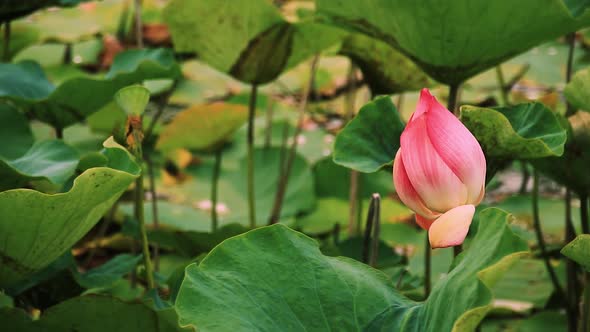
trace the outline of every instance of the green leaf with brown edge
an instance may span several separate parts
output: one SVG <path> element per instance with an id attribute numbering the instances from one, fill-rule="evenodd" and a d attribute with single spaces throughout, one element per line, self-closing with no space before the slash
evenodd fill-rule
<path id="1" fill-rule="evenodd" d="M 0 233 L 4 235 L 0 241 L 0 287 L 5 288 L 43 268 L 60 256 L 88 232 L 136 178 L 140 168 L 130 160 L 131 156 L 121 147 L 115 147 L 108 141 L 104 143 L 107 148 L 105 153 L 109 159 L 108 167 L 99 167 L 88 169 L 75 179 L 72 187 L 67 193 L 47 194 L 28 189 L 17 189 L 0 192 Z M 124 170 L 135 170 L 132 174 Z"/>
<path id="2" fill-rule="evenodd" d="M 176 304 L 181 325 L 196 327 L 201 331 L 236 330 L 285 331 L 318 330 L 358 331 L 365 330 L 412 331 L 461 331 L 474 329 L 491 308 L 492 296 L 490 288 L 516 260 L 526 254 L 527 244 L 511 232 L 508 222 L 511 216 L 499 209 L 486 209 L 482 214 L 477 234 L 455 268 L 437 284 L 427 302 L 415 302 L 398 293 L 388 275 L 348 258 L 323 256 L 315 241 L 282 225 L 263 227 L 229 239 L 217 246 L 198 264 L 191 264 L 186 269 L 186 275 L 177 297 Z"/>
<path id="3" fill-rule="evenodd" d="M 436 1 L 374 0 L 317 0 L 317 11 L 328 22 L 378 38 L 398 49 L 419 65 L 433 78 L 446 84 L 458 84 L 471 77 L 545 41 L 551 40 L 590 25 L 590 15 L 587 11 L 583 16 L 574 18 L 562 0 L 547 0 L 540 6 L 538 0 L 522 0 L 518 1 L 506 0 L 484 1 L 456 0 Z"/>
<path id="4" fill-rule="evenodd" d="M 174 0 L 169 3 L 164 12 L 164 18 L 170 29 L 176 52 L 196 52 L 200 59 L 222 72 L 228 73 L 243 82 L 261 84 L 274 80 L 279 74 L 328 47 L 338 43 L 344 34 L 340 29 L 312 22 L 291 23 L 286 21 L 272 3 L 265 0 L 212 0 L 206 1 Z M 200 20 L 194 20 L 195 15 Z"/>
<path id="5" fill-rule="evenodd" d="M 568 102 L 577 108 L 583 111 L 590 112 L 590 68 L 586 68 L 575 73 L 571 80 L 566 86 L 564 90 L 564 94 Z"/>
<path id="6" fill-rule="evenodd" d="M 75 77 L 67 80 L 56 88 L 48 81 L 39 65 L 30 61 L 25 61 L 15 64 L 0 64 L 0 95 L 0 99 L 7 99 L 16 103 L 22 110 L 31 114 L 41 121 L 62 129 L 83 120 L 110 102 L 117 91 L 123 87 L 141 82 L 148 79 L 169 78 L 177 78 L 181 75 L 179 67 L 175 61 L 172 51 L 168 49 L 144 49 L 127 51 L 117 55 L 110 70 L 104 78 Z"/>
<path id="7" fill-rule="evenodd" d="M 400 136 L 405 126 L 397 110 L 389 96 L 383 96 L 375 99 L 362 107 L 356 117 L 351 120 L 337 136 L 335 141 L 333 159 L 336 164 L 365 173 L 371 173 L 391 164 L 400 145 Z"/>
<path id="8" fill-rule="evenodd" d="M 562 155 L 567 137 L 567 132 L 561 125 L 555 113 L 542 104 L 537 102 L 518 104 L 513 106 L 488 108 L 471 106 L 461 106 L 460 119 L 463 123 L 473 134 L 481 145 L 486 157 L 506 159 L 531 159 Z"/>
<path id="9" fill-rule="evenodd" d="M 248 117 L 248 111 L 246 107 L 241 105 L 224 103 L 215 103 L 204 105 L 194 105 L 176 115 L 172 121 L 164 127 L 159 136 L 156 148 L 160 150 L 167 151 L 177 148 L 184 148 L 203 151 L 215 150 L 222 147 L 225 142 L 245 123 Z"/>
<path id="10" fill-rule="evenodd" d="M 38 320 L 31 320 L 23 309 L 0 309 L 0 325 L 9 326 L 15 331 L 25 332 L 71 331 L 100 332 L 106 331 L 115 332 L 162 332 L 195 331 L 191 329 L 181 329 L 176 322 L 176 314 L 173 308 L 159 310 L 151 308 L 146 304 L 137 302 L 126 302 L 114 297 L 93 295 L 86 295 L 69 299 L 45 310 Z"/>
<path id="11" fill-rule="evenodd" d="M 573 240 L 564 247 L 561 251 L 561 253 L 582 266 L 588 271 L 590 271 L 590 234 L 580 234 Z"/>
<path id="12" fill-rule="evenodd" d="M 363 74 L 364 79 L 370 87 L 371 92 L 373 96 L 388 94 L 393 94 L 408 91 L 418 90 L 422 88 L 430 86 L 432 82 L 426 74 L 416 65 L 404 55 L 388 44 L 378 39 L 372 38 L 362 34 L 356 33 L 345 38 L 343 42 L 339 53 L 348 57 L 359 67 Z"/>

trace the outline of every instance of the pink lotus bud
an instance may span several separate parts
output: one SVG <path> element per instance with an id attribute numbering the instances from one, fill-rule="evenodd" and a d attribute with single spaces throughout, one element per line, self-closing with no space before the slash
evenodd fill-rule
<path id="1" fill-rule="evenodd" d="M 475 206 L 481 202 L 485 191 L 486 161 L 482 150 L 476 139 L 462 123 L 433 97 L 427 89 L 423 89 L 416 110 L 410 119 L 401 136 L 400 147 L 395 157 L 393 171 L 394 181 L 397 193 L 404 204 L 416 212 L 416 222 L 429 232 L 429 240 L 433 249 L 460 245 L 465 239 L 475 211 Z"/>

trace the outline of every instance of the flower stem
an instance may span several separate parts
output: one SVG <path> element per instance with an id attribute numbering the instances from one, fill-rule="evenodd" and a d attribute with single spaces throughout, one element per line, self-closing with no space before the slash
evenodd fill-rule
<path id="1" fill-rule="evenodd" d="M 496 73 L 498 84 L 498 88 L 499 88 L 502 100 L 502 104 L 505 106 L 509 105 L 508 94 L 508 93 L 503 73 L 501 67 L 501 65 L 498 65 L 494 68 L 496 69 Z"/>
<path id="2" fill-rule="evenodd" d="M 559 298 L 565 298 L 565 293 L 563 289 L 559 283 L 557 276 L 550 262 L 542 232 L 540 220 L 539 209 L 539 175 L 537 170 L 535 169 L 533 173 L 533 183 L 532 202 L 533 216 L 534 228 L 538 243 L 538 245 L 548 273 L 553 284 L 554 289 L 558 294 Z"/>
<path id="3" fill-rule="evenodd" d="M 11 28 L 11 21 L 7 20 L 4 24 L 3 46 L 3 58 L 2 56 L 3 61 L 8 62 L 10 59 L 10 48 Z"/>
<path id="4" fill-rule="evenodd" d="M 370 266 L 375 267 L 378 259 L 379 238 L 380 232 L 380 196 L 378 193 L 374 193 L 371 198 L 365 226 L 362 251 L 362 260 L 365 264 L 369 264 Z"/>
<path id="5" fill-rule="evenodd" d="M 590 272 L 585 271 L 583 272 L 584 292 L 582 302 L 582 310 L 580 314 L 580 331 L 585 332 L 590 332 Z M 590 233 L 589 226 L 589 218 L 588 205 L 589 203 L 587 194 L 580 197 L 580 204 L 581 202 L 580 214 L 582 226 L 582 231 L 586 234 Z"/>
<path id="6" fill-rule="evenodd" d="M 266 128 L 265 133 L 264 148 L 267 149 L 271 146 L 272 134 L 272 130 L 274 111 L 274 105 L 273 100 L 272 98 L 268 98 L 266 113 Z"/>
<path id="7" fill-rule="evenodd" d="M 215 158 L 212 178 L 211 191 L 211 200 L 212 204 L 211 208 L 211 212 L 212 232 L 216 232 L 218 228 L 218 216 L 217 212 L 218 190 L 218 185 L 221 167 L 222 157 L 222 150 L 220 147 L 215 153 Z"/>
<path id="8" fill-rule="evenodd" d="M 565 36 L 569 46 L 568 53 L 566 68 L 566 83 L 569 83 L 571 79 L 573 68 L 573 57 L 575 48 L 576 38 L 576 34 L 577 33 L 573 32 Z M 571 115 L 575 112 L 575 108 L 570 103 L 566 103 L 566 111 L 565 116 L 567 117 Z"/>
<path id="9" fill-rule="evenodd" d="M 457 104 L 458 94 L 459 88 L 459 84 L 452 84 L 450 85 L 449 86 L 449 92 L 447 108 L 451 113 L 457 114 L 456 110 Z"/>
<path id="10" fill-rule="evenodd" d="M 135 190 L 135 216 L 138 222 L 139 226 L 141 241 L 143 257 L 145 269 L 147 284 L 148 289 L 154 289 L 155 285 L 153 275 L 153 268 L 150 256 L 149 246 L 146 227 L 145 224 L 144 207 L 143 209 L 144 200 L 143 177 L 143 170 L 136 181 Z M 141 158 L 138 158 L 138 161 L 141 161 Z"/>
<path id="11" fill-rule="evenodd" d="M 429 295 L 431 291 L 431 251 L 432 251 L 428 237 L 427 235 L 425 238 L 425 243 L 424 266 L 424 290 L 425 300 Z"/>
<path id="12" fill-rule="evenodd" d="M 254 123 L 256 110 L 257 84 L 252 84 L 249 102 L 248 129 L 247 130 L 247 185 L 248 197 L 249 219 L 250 228 L 256 228 L 255 195 L 254 172 Z"/>
<path id="13" fill-rule="evenodd" d="M 574 262 L 568 259 L 566 261 L 567 289 L 567 303 L 568 327 L 568 332 L 577 332 L 577 308 L 578 286 L 576 271 L 576 266 Z M 576 234 L 572 221 L 571 208 L 571 191 L 566 188 L 565 201 L 565 229 L 565 243 L 569 243 L 575 238 Z"/>
<path id="14" fill-rule="evenodd" d="M 134 10 L 135 18 L 134 16 L 136 45 L 140 49 L 144 47 L 143 42 L 142 19 L 142 0 L 135 0 L 134 4 L 135 6 Z"/>
<path id="15" fill-rule="evenodd" d="M 146 162 L 147 169 L 149 182 L 149 190 L 151 198 L 152 216 L 153 223 L 153 227 L 156 231 L 159 227 L 159 217 L 157 201 L 157 195 L 155 181 L 154 166 L 149 154 L 145 154 L 144 158 Z M 153 256 L 154 270 L 159 271 L 159 244 L 153 244 Z"/>
<path id="16" fill-rule="evenodd" d="M 319 58 L 317 54 L 312 61 L 310 72 L 310 79 L 303 92 L 302 98 L 299 104 L 298 114 L 298 121 L 295 130 L 292 143 L 284 167 L 279 175 L 279 179 L 277 187 L 277 191 L 275 197 L 269 220 L 269 224 L 274 224 L 279 221 L 282 208 L 282 206 L 292 167 L 295 161 L 298 142 L 298 138 L 302 131 L 305 115 L 305 111 L 311 90 L 312 90 L 313 84 Z"/>

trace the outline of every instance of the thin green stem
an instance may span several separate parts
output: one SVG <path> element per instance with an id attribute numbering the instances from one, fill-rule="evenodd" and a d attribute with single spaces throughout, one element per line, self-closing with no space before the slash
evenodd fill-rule
<path id="1" fill-rule="evenodd" d="M 272 98 L 268 98 L 266 113 L 266 128 L 265 133 L 264 148 L 267 149 L 271 146 L 272 134 L 272 130 L 274 111 L 274 103 Z"/>
<path id="2" fill-rule="evenodd" d="M 453 84 L 449 86 L 449 93 L 447 107 L 448 110 L 453 113 L 456 114 L 457 103 L 459 88 L 459 84 Z"/>
<path id="3" fill-rule="evenodd" d="M 256 114 L 257 85 L 253 84 L 251 88 L 251 92 L 249 100 L 249 113 L 248 118 L 247 141 L 247 177 L 248 197 L 249 219 L 250 228 L 256 228 L 255 195 L 254 170 L 254 122 Z"/>
<path id="4" fill-rule="evenodd" d="M 424 288 L 425 300 L 429 295 L 431 291 L 431 251 L 432 251 L 428 236 L 426 236 L 425 240 L 424 269 Z"/>
<path id="5" fill-rule="evenodd" d="M 11 29 L 11 21 L 7 20 L 4 24 L 3 46 L 3 61 L 8 62 L 10 61 L 10 49 Z"/>
<path id="6" fill-rule="evenodd" d="M 498 84 L 498 88 L 499 88 L 502 100 L 502 103 L 504 106 L 509 105 L 508 93 L 503 73 L 501 67 L 501 65 L 498 65 L 494 68 L 496 69 L 496 73 Z"/>
<path id="7" fill-rule="evenodd" d="M 359 202 L 358 198 L 359 186 L 359 181 L 360 175 L 358 171 L 352 170 L 350 172 L 349 202 L 349 212 L 348 233 L 350 236 L 357 234 L 361 227 L 357 227 L 358 222 L 359 218 L 358 219 Z"/>
<path id="8" fill-rule="evenodd" d="M 381 220 L 380 215 L 380 203 L 381 197 L 377 192 L 372 195 L 372 203 L 374 211 L 373 212 L 373 231 L 371 243 L 371 252 L 369 261 L 369 265 L 373 267 L 377 267 L 378 253 L 379 255 L 380 232 L 380 224 Z"/>
<path id="9" fill-rule="evenodd" d="M 66 65 L 71 64 L 73 59 L 73 47 L 72 43 L 67 43 L 65 46 L 65 48 L 63 56 L 62 63 Z"/>
<path id="10" fill-rule="evenodd" d="M 563 289 L 560 284 L 556 274 L 550 262 L 549 256 L 547 252 L 546 245 L 543 236 L 541 226 L 539 210 L 539 175 L 537 170 L 535 169 L 533 173 L 533 185 L 532 200 L 533 218 L 534 228 L 538 243 L 538 245 L 548 273 L 553 284 L 554 289 L 558 294 L 559 298 L 565 298 L 565 293 Z"/>
<path id="11" fill-rule="evenodd" d="M 134 12 L 135 16 L 134 18 L 135 24 L 135 28 L 136 46 L 140 49 L 144 47 L 143 42 L 142 20 L 142 0 L 135 0 L 135 5 Z"/>
<path id="12" fill-rule="evenodd" d="M 577 322 L 577 300 L 578 294 L 577 269 L 575 263 L 567 258 L 566 263 L 567 289 L 567 304 L 568 328 L 568 332 L 576 332 L 578 327 Z M 571 191 L 566 188 L 565 200 L 565 226 L 566 230 L 565 243 L 569 243 L 575 238 L 576 234 L 572 221 L 571 206 Z"/>
<path id="13" fill-rule="evenodd" d="M 577 33 L 573 32 L 565 36 L 569 46 L 568 53 L 566 68 L 566 84 L 570 82 L 573 70 L 573 62 L 574 54 L 576 39 L 576 34 Z M 566 103 L 566 111 L 565 116 L 567 117 L 575 113 L 575 108 L 570 103 Z"/>
<path id="14" fill-rule="evenodd" d="M 143 171 L 136 180 L 135 191 L 135 216 L 138 222 L 139 226 L 142 249 L 144 263 L 146 276 L 147 284 L 148 289 L 155 289 L 155 284 L 153 276 L 153 269 L 152 262 L 150 258 L 150 253 L 146 227 L 145 223 L 144 208 L 143 209 L 144 201 L 143 176 Z M 139 158 L 136 160 L 140 161 L 143 159 Z"/>
<path id="15" fill-rule="evenodd" d="M 580 331 L 585 332 L 590 332 L 590 272 L 585 271 L 583 272 L 584 292 L 582 302 L 582 307 L 580 317 Z M 589 218 L 588 205 L 589 203 L 587 194 L 580 197 L 581 208 L 580 209 L 580 214 L 582 226 L 583 233 L 588 234 L 590 233 L 589 226 Z"/>
<path id="16" fill-rule="evenodd" d="M 217 211 L 218 197 L 218 185 L 221 168 L 222 158 L 222 149 L 220 148 L 215 151 L 215 155 L 213 173 L 212 177 L 211 192 L 211 213 L 212 231 L 216 232 L 218 228 L 218 215 Z"/>
<path id="17" fill-rule="evenodd" d="M 152 216 L 153 223 L 153 227 L 155 230 L 159 229 L 159 223 L 158 202 L 156 189 L 154 168 L 153 163 L 151 159 L 147 153 L 144 157 L 146 164 L 147 168 L 149 183 L 149 190 L 151 198 Z M 154 267 L 155 271 L 159 271 L 159 244 L 153 244 L 153 259 Z"/>
<path id="18" fill-rule="evenodd" d="M 63 128 L 56 127 L 55 130 L 56 138 L 59 139 L 63 139 Z"/>
<path id="19" fill-rule="evenodd" d="M 528 183 L 530 178 L 530 174 L 528 170 L 527 163 L 522 160 L 520 161 L 522 178 L 521 184 L 519 190 L 519 194 L 526 194 L 527 188 Z"/>
<path id="20" fill-rule="evenodd" d="M 312 61 L 310 72 L 310 80 L 308 84 L 304 89 L 302 98 L 299 104 L 298 114 L 298 122 L 294 134 L 289 153 L 282 172 L 279 175 L 279 180 L 277 186 L 277 190 L 274 201 L 269 220 L 269 224 L 273 224 L 279 221 L 285 194 L 288 183 L 291 170 L 296 158 L 296 154 L 298 143 L 298 138 L 302 132 L 305 115 L 305 111 L 311 90 L 312 90 L 314 80 L 313 78 L 316 72 L 319 59 L 317 54 Z"/>
<path id="21" fill-rule="evenodd" d="M 369 205 L 364 232 L 362 251 L 361 253 L 362 263 L 369 264 L 370 255 L 371 241 L 371 237 L 374 219 L 375 206 L 373 200 L 372 198 Z"/>

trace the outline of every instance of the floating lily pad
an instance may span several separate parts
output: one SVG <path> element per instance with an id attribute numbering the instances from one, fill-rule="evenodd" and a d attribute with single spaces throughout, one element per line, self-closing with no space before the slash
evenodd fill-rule
<path id="1" fill-rule="evenodd" d="M 457 84 L 474 75 L 498 64 L 509 58 L 545 41 L 553 39 L 577 30 L 590 24 L 590 16 L 587 11 L 583 16 L 574 18 L 561 0 L 546 1 L 541 8 L 536 0 L 525 0 L 516 2 L 509 0 L 475 3 L 462 0 L 455 0 L 429 5 L 417 2 L 378 0 L 368 2 L 361 0 L 344 1 L 320 0 L 317 3 L 318 12 L 329 22 L 373 36 L 386 42 L 408 56 L 423 68 L 427 73 L 438 81 L 448 84 Z"/>
<path id="2" fill-rule="evenodd" d="M 201 1 L 174 0 L 164 10 L 164 18 L 169 27 L 176 50 L 180 52 L 196 52 L 200 59 L 221 71 L 229 74 L 242 81 L 250 83 L 266 83 L 272 81 L 282 72 L 328 47 L 338 43 L 342 35 L 341 31 L 333 27 L 312 22 L 291 23 L 284 20 L 279 11 L 273 4 L 263 0 L 223 0 Z M 198 21 L 194 20 L 195 15 L 201 18 Z"/>
<path id="3" fill-rule="evenodd" d="M 531 159 L 562 155 L 567 137 L 567 132 L 561 125 L 555 113 L 554 113 L 541 103 L 534 102 L 505 107 L 486 108 L 470 106 L 462 106 L 460 118 L 463 123 L 473 134 L 481 145 L 486 156 L 507 159 Z"/>
<path id="4" fill-rule="evenodd" d="M 334 163 L 365 173 L 372 173 L 392 163 L 399 146 L 400 138 L 404 125 L 390 97 L 384 96 L 376 99 L 362 107 L 358 114 L 337 136 L 334 147 Z"/>
<path id="5" fill-rule="evenodd" d="M 299 330 L 303 329 L 424 331 L 435 330 L 470 330 L 475 328 L 491 307 L 492 295 L 489 288 L 523 253 L 528 247 L 511 232 L 506 222 L 508 214 L 496 209 L 488 209 L 482 216 L 485 220 L 480 226 L 472 246 L 464 252 L 464 257 L 445 279 L 439 282 L 426 302 L 414 302 L 400 294 L 386 275 L 351 259 L 322 256 L 315 241 L 282 225 L 268 226 L 224 241 L 199 263 L 187 266 L 185 278 L 177 297 L 176 303 L 181 325 L 197 327 L 202 331 L 222 330 Z"/>
<path id="6" fill-rule="evenodd" d="M 18 281 L 43 268 L 60 256 L 87 233 L 135 179 L 140 169 L 131 159 L 131 157 L 124 149 L 111 146 L 105 152 L 109 160 L 108 167 L 91 168 L 76 178 L 70 191 L 51 195 L 28 189 L 18 189 L 5 191 L 0 193 L 0 230 L 4 236 L 0 244 L 0 261 L 0 284 L 3 288 Z M 105 145 L 113 144 L 107 141 Z M 15 219 L 21 222 L 15 223 Z"/>

